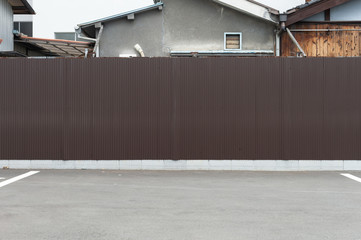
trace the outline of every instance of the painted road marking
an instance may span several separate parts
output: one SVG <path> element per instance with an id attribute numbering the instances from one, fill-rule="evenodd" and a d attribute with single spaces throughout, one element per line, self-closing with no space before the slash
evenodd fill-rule
<path id="1" fill-rule="evenodd" d="M 21 175 L 7 180 L 2 182 L 0 182 L 0 188 L 15 182 L 25 178 L 29 177 L 38 173 L 40 172 L 38 171 L 31 171 L 27 173 Z"/>
<path id="2" fill-rule="evenodd" d="M 350 174 L 340 174 L 343 176 L 356 181 L 361 183 L 361 178 L 355 176 Z"/>
<path id="3" fill-rule="evenodd" d="M 0 180 L 4 180 L 6 178 L 0 177 Z"/>

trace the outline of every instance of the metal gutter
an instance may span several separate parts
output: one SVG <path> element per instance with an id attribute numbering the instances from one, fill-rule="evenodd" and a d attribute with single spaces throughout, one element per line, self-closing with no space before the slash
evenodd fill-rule
<path id="1" fill-rule="evenodd" d="M 231 51 L 216 50 L 214 51 L 171 51 L 171 56 L 197 56 L 201 55 L 202 56 L 225 56 L 229 55 L 234 56 L 246 56 L 267 55 L 274 55 L 274 51 L 272 50 L 249 50 Z"/>
<path id="2" fill-rule="evenodd" d="M 77 37 L 80 39 L 86 40 L 90 41 L 95 42 L 98 40 L 94 38 L 90 38 L 82 36 L 80 33 L 77 33 Z"/>
<path id="3" fill-rule="evenodd" d="M 353 31 L 357 31 L 355 32 L 361 31 L 361 29 L 290 29 L 291 32 L 340 32 Z"/>
<path id="4" fill-rule="evenodd" d="M 17 36 L 21 39 L 26 40 L 43 42 L 48 43 L 61 43 L 68 44 L 85 45 L 90 45 L 90 43 L 88 42 L 76 41 L 66 40 L 56 39 L 52 39 L 38 38 L 30 37 L 22 35 L 21 36 Z"/>
<path id="5" fill-rule="evenodd" d="M 77 25 L 80 27 L 85 27 L 93 25 L 97 23 L 101 23 L 110 21 L 120 18 L 128 17 L 127 16 L 132 14 L 136 14 L 154 9 L 158 9 L 157 8 L 161 10 L 161 7 L 164 5 L 163 2 L 159 2 L 157 3 L 152 5 L 137 9 L 122 13 L 99 19 L 92 21 L 80 24 Z"/>

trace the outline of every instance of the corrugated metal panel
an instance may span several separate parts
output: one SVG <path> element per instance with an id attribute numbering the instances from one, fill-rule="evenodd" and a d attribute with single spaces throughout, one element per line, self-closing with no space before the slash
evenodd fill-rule
<path id="1" fill-rule="evenodd" d="M 361 81 L 360 58 L 344 59 L 236 58 L 135 58 L 131 59 L 50 59 L 46 60 L 0 59 L 0 159 L 124 160 L 149 159 L 235 159 L 335 160 L 340 159 L 361 160 Z"/>
<path id="2" fill-rule="evenodd" d="M 324 158 L 337 159 L 341 156 L 345 159 L 360 159 L 361 151 L 361 128 L 361 109 L 360 105 L 361 101 L 361 81 L 360 83 L 361 72 L 359 66 L 360 62 L 360 58 L 355 59 L 347 59 L 342 62 L 332 59 L 325 60 L 325 81 L 324 92 L 325 96 L 324 103 L 324 124 L 325 144 L 324 148 L 330 150 L 325 153 Z"/>
<path id="3" fill-rule="evenodd" d="M 319 58 L 311 59 L 298 59 L 290 61 L 286 61 L 284 66 L 285 72 L 283 78 L 282 92 L 283 118 L 282 122 L 283 128 L 283 159 L 290 159 L 300 160 L 309 159 L 314 159 L 316 160 L 322 158 L 321 154 L 326 149 L 324 143 L 323 135 L 324 115 L 324 75 L 323 66 L 324 60 Z M 340 64 L 344 61 L 340 59 Z"/>
<path id="4" fill-rule="evenodd" d="M 281 159 L 280 151 L 281 137 L 281 94 L 282 96 L 281 81 L 279 71 L 279 59 L 277 57 L 271 61 L 268 59 L 264 59 L 256 60 L 253 66 L 258 66 L 258 70 L 254 69 L 250 70 L 254 72 L 256 84 L 254 97 L 256 102 L 255 106 L 256 118 L 256 159 Z"/>
<path id="5" fill-rule="evenodd" d="M 22 60 L 9 59 L 0 61 L 0 93 L 1 97 L 0 106 L 0 118 L 1 150 L 0 154 L 2 159 L 63 159 L 63 100 L 64 96 L 63 92 L 64 76 L 63 71 L 64 69 L 62 60 L 51 61 L 31 60 Z"/>
<path id="6" fill-rule="evenodd" d="M 3 39 L 3 41 L 0 45 L 0 51 L 13 51 L 14 49 L 13 36 L 12 30 L 13 32 L 13 12 L 11 7 L 7 0 L 0 0 L 0 39 Z"/>
<path id="7" fill-rule="evenodd" d="M 136 59 L 126 59 L 122 60 L 106 59 L 94 60 L 98 67 L 94 66 L 94 88 L 96 91 L 94 94 L 94 150 L 94 159 L 171 159 L 171 130 L 172 102 L 170 61 L 166 59 L 146 59 L 138 58 Z"/>

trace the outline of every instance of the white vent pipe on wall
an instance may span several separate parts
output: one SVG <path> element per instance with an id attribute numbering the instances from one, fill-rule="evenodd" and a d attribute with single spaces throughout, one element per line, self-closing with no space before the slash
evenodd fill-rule
<path id="1" fill-rule="evenodd" d="M 134 47 L 140 55 L 141 57 L 145 57 L 144 51 L 143 50 L 139 44 L 136 44 Z"/>

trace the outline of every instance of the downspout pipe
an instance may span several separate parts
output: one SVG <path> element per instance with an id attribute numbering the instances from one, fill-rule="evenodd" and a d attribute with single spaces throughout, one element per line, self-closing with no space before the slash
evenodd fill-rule
<path id="1" fill-rule="evenodd" d="M 85 37 L 80 35 L 82 34 L 78 33 L 78 38 L 81 39 L 89 41 L 96 42 L 96 39 Z"/>
<path id="2" fill-rule="evenodd" d="M 136 44 L 134 47 L 138 53 L 139 53 L 141 57 L 145 57 L 144 51 L 143 50 L 139 44 Z"/>
<path id="3" fill-rule="evenodd" d="M 281 41 L 280 38 L 281 40 L 281 36 L 282 30 L 276 30 L 276 55 L 278 58 L 281 54 L 280 53 L 281 42 L 280 44 Z"/>
<path id="4" fill-rule="evenodd" d="M 280 22 L 278 30 L 276 30 L 276 56 L 281 56 L 281 34 L 286 31 L 286 26 L 287 16 L 288 18 L 287 14 L 284 13 L 279 15 L 279 22 Z"/>
<path id="5" fill-rule="evenodd" d="M 286 30 L 289 36 L 293 42 L 297 47 L 300 51 L 303 57 L 307 57 L 306 53 L 304 51 L 295 38 L 291 32 L 287 27 Z"/>
<path id="6" fill-rule="evenodd" d="M 282 14 L 281 13 L 279 17 L 280 25 L 280 29 L 279 33 L 278 31 L 279 37 L 282 32 L 286 31 L 293 42 L 297 47 L 301 53 L 303 58 L 308 56 L 306 54 L 289 29 L 289 28 L 286 27 L 286 23 L 288 18 L 288 15 L 285 13 Z"/>
<path id="7" fill-rule="evenodd" d="M 103 32 L 104 27 L 105 26 L 101 25 L 99 33 L 97 37 L 98 38 L 93 38 L 85 37 L 81 35 L 81 28 L 77 27 L 76 28 L 76 32 L 79 39 L 87 40 L 88 41 L 95 42 L 95 44 L 93 52 L 94 52 L 96 57 L 99 57 L 99 45 L 101 37 Z"/>
<path id="8" fill-rule="evenodd" d="M 99 57 L 99 46 L 101 38 L 103 33 L 104 25 L 101 25 L 96 41 L 95 47 L 94 48 L 94 52 L 96 55 L 96 57 Z"/>
<path id="9" fill-rule="evenodd" d="M 78 38 L 81 39 L 93 42 L 96 42 L 96 39 L 82 36 L 81 32 L 82 34 L 82 32 L 81 28 L 78 26 L 75 27 L 75 31 L 76 33 Z"/>

